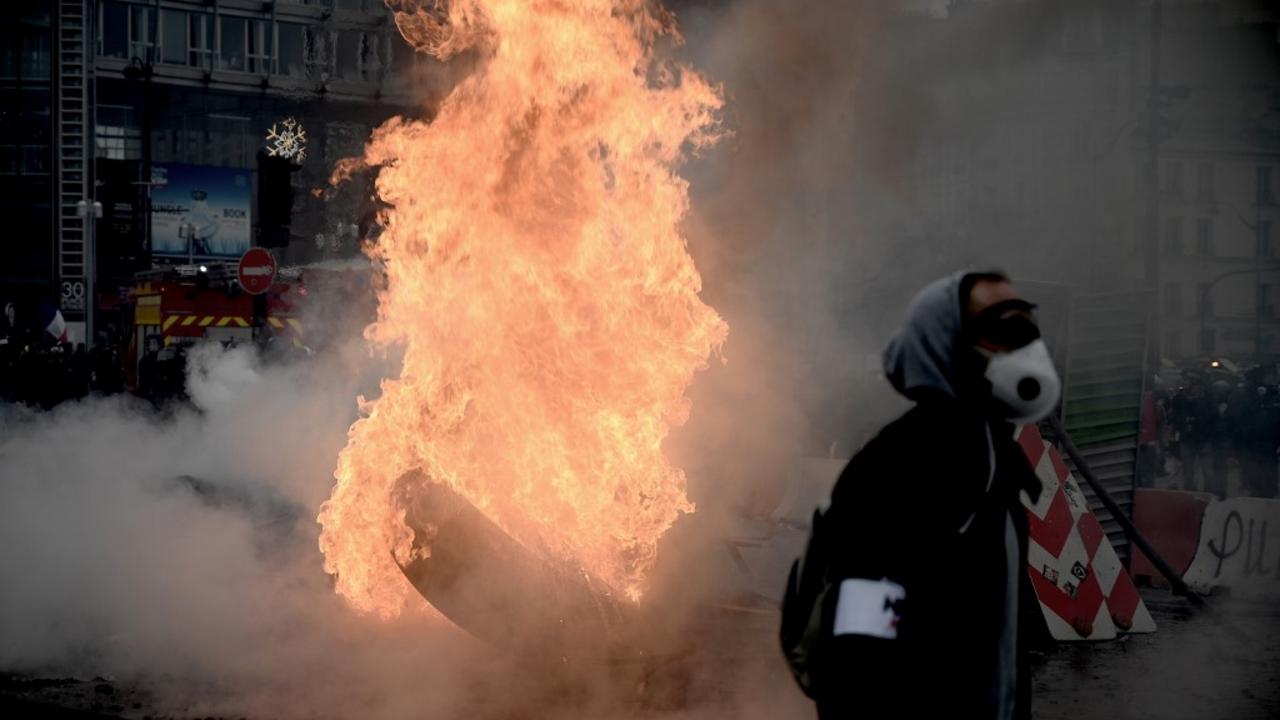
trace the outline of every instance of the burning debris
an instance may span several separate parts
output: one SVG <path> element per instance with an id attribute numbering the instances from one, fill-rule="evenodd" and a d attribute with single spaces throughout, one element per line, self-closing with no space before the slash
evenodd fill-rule
<path id="1" fill-rule="evenodd" d="M 456 86 L 431 122 L 395 118 L 375 132 L 362 162 L 377 169 L 384 231 L 369 254 L 386 271 L 377 320 L 364 333 L 374 349 L 403 349 L 400 377 L 383 381 L 381 396 L 365 403 L 338 461 L 335 488 L 319 514 L 326 570 L 336 576 L 336 589 L 359 610 L 394 617 L 408 596 L 401 567 L 433 603 L 464 627 L 474 628 L 444 588 L 465 561 L 481 577 L 514 584 L 549 567 L 580 568 L 551 615 L 587 604 L 600 627 L 611 627 L 643 592 L 659 539 L 681 513 L 691 512 L 684 473 L 667 460 L 661 442 L 691 411 L 685 389 L 727 338 L 727 324 L 699 298 L 702 283 L 678 227 L 688 207 L 687 183 L 674 172 L 687 153 L 715 141 L 719 92 L 694 71 L 654 56 L 655 40 L 676 35 L 669 16 L 644 1 L 533 2 L 400 0 L 390 3 L 406 41 L 442 59 L 470 50 L 482 58 L 475 73 Z M 417 502 L 451 508 L 443 521 L 405 522 Z M 495 552 L 500 565 L 486 569 L 485 553 Z M 497 578 L 502 568 L 521 568 L 514 578 Z M 449 554 L 463 548 L 475 558 Z"/>
<path id="2" fill-rule="evenodd" d="M 640 621 L 634 604 L 615 596 L 609 587 L 572 562 L 538 555 L 515 541 L 446 484 L 434 482 L 420 473 L 412 473 L 400 481 L 407 523 L 414 531 L 414 557 L 401 568 L 422 596 L 459 626 L 497 646 L 543 657 L 560 658 L 567 654 L 623 657 L 639 653 L 633 644 Z"/>

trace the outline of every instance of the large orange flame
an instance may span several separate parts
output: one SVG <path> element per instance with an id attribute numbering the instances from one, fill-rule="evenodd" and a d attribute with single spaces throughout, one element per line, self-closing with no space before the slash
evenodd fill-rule
<path id="1" fill-rule="evenodd" d="M 403 369 L 361 413 L 338 460 L 335 488 L 319 514 L 325 569 L 336 576 L 336 589 L 358 609 L 390 617 L 401 610 L 409 588 L 392 559 L 409 560 L 412 536 L 392 495 L 401 474 L 419 467 L 434 481 L 448 483 L 524 545 L 568 559 L 634 598 L 639 597 L 659 539 L 681 512 L 692 512 L 683 472 L 670 464 L 660 447 L 671 426 L 684 423 L 690 409 L 684 391 L 727 337 L 727 324 L 698 297 L 702 283 L 678 227 L 687 209 L 687 183 L 673 172 L 687 151 L 715 141 L 719 93 L 694 71 L 654 57 L 653 45 L 661 37 L 675 38 L 671 17 L 644 0 L 389 0 L 406 41 L 441 58 L 470 50 L 481 58 L 478 70 L 453 90 L 430 123 L 395 118 L 374 132 L 363 161 L 380 169 L 376 190 L 385 203 L 384 232 L 369 252 L 387 275 L 376 322 L 365 331 L 374 347 L 402 347 Z"/>

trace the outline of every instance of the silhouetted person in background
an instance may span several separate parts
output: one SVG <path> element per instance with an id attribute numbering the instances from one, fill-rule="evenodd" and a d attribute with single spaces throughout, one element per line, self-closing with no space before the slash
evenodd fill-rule
<path id="1" fill-rule="evenodd" d="M 146 341 L 146 350 L 138 365 L 138 373 L 137 394 L 155 404 L 158 400 L 158 394 L 160 377 L 159 352 L 159 341 L 153 337 L 148 337 Z"/>
<path id="2" fill-rule="evenodd" d="M 1236 435 L 1238 439 L 1238 459 L 1240 463 L 1243 483 L 1249 495 L 1256 497 L 1276 498 L 1280 469 L 1280 456 L 1276 455 L 1280 447 L 1280 402 L 1273 390 L 1259 383 L 1251 395 L 1243 400 Z"/>
<path id="3" fill-rule="evenodd" d="M 1230 403 L 1232 391 L 1230 383 L 1220 379 L 1213 381 L 1208 390 L 1203 396 L 1199 409 L 1198 425 L 1202 430 L 1200 466 L 1204 476 L 1203 490 L 1225 500 L 1227 492 L 1228 474 L 1232 440 L 1232 412 Z"/>
<path id="4" fill-rule="evenodd" d="M 85 343 L 77 343 L 74 351 L 68 359 L 68 372 L 70 383 L 68 390 L 68 398 L 77 399 L 86 397 L 90 390 L 92 370 L 90 359 Z"/>
<path id="5" fill-rule="evenodd" d="M 90 352 L 91 380 L 93 392 L 105 395 L 115 394 L 123 391 L 124 381 L 119 359 L 107 338 L 103 336 Z"/>
<path id="6" fill-rule="evenodd" d="M 1184 490 L 1195 491 L 1199 487 L 1196 477 L 1201 464 L 1203 437 L 1202 415 L 1205 401 L 1202 390 L 1201 378 L 1193 375 L 1187 379 L 1187 385 L 1178 392 L 1171 402 L 1171 420 L 1174 425 L 1178 444 L 1178 458 L 1181 464 L 1181 472 Z"/>
<path id="7" fill-rule="evenodd" d="M 1014 438 L 1014 424 L 1040 421 L 1056 408 L 1060 382 L 1029 305 L 999 273 L 957 274 L 929 285 L 912 301 L 905 321 L 884 353 L 884 370 L 892 386 L 916 405 L 867 444 L 849 463 L 834 488 L 829 509 L 815 520 L 809 548 L 792 573 L 783 609 L 782 646 L 802 687 L 816 702 L 820 718 L 1027 718 L 1030 711 L 1030 679 L 1024 655 L 1028 629 L 1040 621 L 1026 571 L 1027 520 L 1018 492 L 1037 498 L 1041 486 Z"/>

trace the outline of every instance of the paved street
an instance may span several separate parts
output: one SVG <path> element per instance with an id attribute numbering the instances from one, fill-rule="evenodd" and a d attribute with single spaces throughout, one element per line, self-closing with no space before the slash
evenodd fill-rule
<path id="1" fill-rule="evenodd" d="M 1035 717 L 1050 720 L 1132 719 L 1189 720 L 1271 718 L 1280 717 L 1280 608 L 1255 601 L 1233 601 L 1215 597 L 1210 614 L 1195 613 L 1186 602 L 1160 591 L 1146 591 L 1147 603 L 1160 629 L 1156 634 L 1132 636 L 1118 641 L 1057 645 L 1048 653 L 1035 657 Z"/>
<path id="2" fill-rule="evenodd" d="M 1094 643 L 1059 644 L 1033 658 L 1036 719 L 1047 720 L 1248 720 L 1280 717 L 1280 609 L 1260 603 L 1217 599 L 1211 615 L 1193 613 L 1186 603 L 1160 591 L 1147 591 L 1148 604 L 1160 628 L 1156 634 Z M 795 691 L 779 658 L 774 658 L 770 615 L 757 615 L 736 626 L 739 646 L 699 652 L 690 661 L 689 686 L 681 688 L 676 703 L 671 696 L 654 703 L 622 702 L 606 711 L 609 717 L 715 720 L 734 718 L 811 717 L 808 704 Z M 156 715 L 146 693 L 99 678 L 39 678 L 0 674 L 0 716 L 32 718 L 90 718 L 205 717 L 201 715 Z M 519 708 L 520 717 L 584 718 L 580 704 L 552 703 L 543 713 L 529 713 L 528 696 L 487 708 L 480 717 L 507 717 Z M 423 700 L 423 717 L 456 717 L 456 707 L 433 716 L 430 700 Z M 544 689 L 532 693 L 545 702 Z"/>

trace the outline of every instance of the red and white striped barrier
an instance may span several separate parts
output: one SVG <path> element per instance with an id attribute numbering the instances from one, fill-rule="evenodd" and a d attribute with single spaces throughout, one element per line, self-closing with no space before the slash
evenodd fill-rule
<path id="1" fill-rule="evenodd" d="M 1039 502 L 1033 504 L 1023 495 L 1029 521 L 1028 570 L 1051 635 L 1058 640 L 1094 640 L 1115 638 L 1118 632 L 1154 632 L 1156 627 L 1136 588 L 1057 450 L 1042 438 L 1034 424 L 1017 429 L 1016 437 L 1043 486 Z"/>

